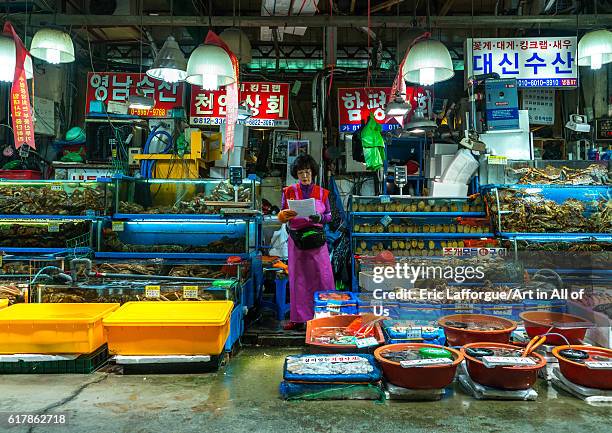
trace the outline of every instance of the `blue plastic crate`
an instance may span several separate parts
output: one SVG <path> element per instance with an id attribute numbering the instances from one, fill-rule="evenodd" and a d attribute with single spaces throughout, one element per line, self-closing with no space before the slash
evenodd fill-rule
<path id="1" fill-rule="evenodd" d="M 324 291 L 319 291 L 314 293 L 314 305 L 320 307 L 331 305 L 334 306 L 357 306 L 358 302 L 358 298 L 356 293 L 350 292 Z M 324 299 L 320 299 L 321 296 L 327 294 L 334 294 L 337 293 L 341 293 L 350 297 L 350 299 L 346 300 L 338 300 Z"/>
<path id="2" fill-rule="evenodd" d="M 242 305 L 236 305 L 233 310 L 230 317 L 230 329 L 228 337 L 225 344 L 225 351 L 231 352 L 240 338 L 244 332 L 244 310 Z"/>

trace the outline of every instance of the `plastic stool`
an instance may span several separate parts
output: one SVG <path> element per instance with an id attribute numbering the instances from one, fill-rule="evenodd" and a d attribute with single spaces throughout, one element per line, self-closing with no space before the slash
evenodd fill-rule
<path id="1" fill-rule="evenodd" d="M 275 297 L 274 301 L 261 301 L 261 307 L 270 309 L 276 312 L 277 320 L 281 321 L 284 320 L 290 309 L 290 304 L 287 300 L 287 293 L 288 277 L 279 278 L 282 272 L 278 269 L 274 269 L 275 273 Z M 267 272 L 272 269 L 266 269 Z"/>
<path id="2" fill-rule="evenodd" d="M 278 320 L 284 320 L 286 315 L 290 310 L 290 302 L 287 302 L 287 293 L 288 277 L 286 276 L 283 278 L 279 278 L 280 272 L 276 274 L 275 282 L 276 292 L 275 296 L 277 317 Z"/>

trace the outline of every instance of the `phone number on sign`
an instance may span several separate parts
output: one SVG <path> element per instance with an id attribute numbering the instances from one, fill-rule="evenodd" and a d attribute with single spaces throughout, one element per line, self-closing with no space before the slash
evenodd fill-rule
<path id="1" fill-rule="evenodd" d="M 25 425 L 63 425 L 67 423 L 67 418 L 65 414 L 9 414 L 5 419 L 6 424 L 10 426 Z"/>
<path id="2" fill-rule="evenodd" d="M 130 109 L 130 115 L 141 116 L 166 117 L 167 113 L 166 109 L 159 108 L 145 109 L 136 109 L 132 108 L 134 109 Z"/>
<path id="3" fill-rule="evenodd" d="M 243 124 L 248 126 L 271 127 L 288 127 L 288 121 L 269 119 L 248 119 L 243 121 L 239 121 L 236 123 Z M 212 125 L 217 126 L 225 124 L 225 118 L 207 117 L 191 117 L 191 124 L 198 125 Z"/>
<path id="4" fill-rule="evenodd" d="M 517 83 L 519 87 L 573 87 L 577 86 L 577 79 L 517 79 Z"/>

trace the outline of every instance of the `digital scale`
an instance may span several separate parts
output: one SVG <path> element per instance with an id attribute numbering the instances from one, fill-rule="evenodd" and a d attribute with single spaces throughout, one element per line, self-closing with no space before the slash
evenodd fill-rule
<path id="1" fill-rule="evenodd" d="M 460 365 L 458 373 L 458 380 L 464 390 L 473 397 L 479 400 L 508 400 L 533 401 L 537 399 L 538 393 L 532 388 L 524 390 L 504 390 L 485 386 L 474 381 L 470 376 L 464 361 Z"/>
<path id="2" fill-rule="evenodd" d="M 399 190 L 399 194 L 403 196 L 403 189 L 404 187 L 407 183 L 407 170 L 406 166 L 395 166 L 394 169 L 394 181 L 397 186 Z"/>
<path id="3" fill-rule="evenodd" d="M 608 405 L 612 404 L 612 390 L 604 390 L 585 387 L 574 383 L 565 378 L 559 369 L 555 368 L 552 373 L 552 378 L 551 383 L 556 389 L 564 391 L 592 405 L 604 404 Z"/>

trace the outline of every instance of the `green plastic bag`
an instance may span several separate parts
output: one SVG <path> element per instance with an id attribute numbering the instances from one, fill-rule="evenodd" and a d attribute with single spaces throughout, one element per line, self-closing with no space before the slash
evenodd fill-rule
<path id="1" fill-rule="evenodd" d="M 384 144 L 384 140 L 381 133 L 381 126 L 376 121 L 372 113 L 370 115 L 367 123 L 364 127 L 361 133 L 361 139 L 364 152 L 364 156 L 367 170 L 372 171 L 376 171 L 382 168 L 385 157 Z"/>

